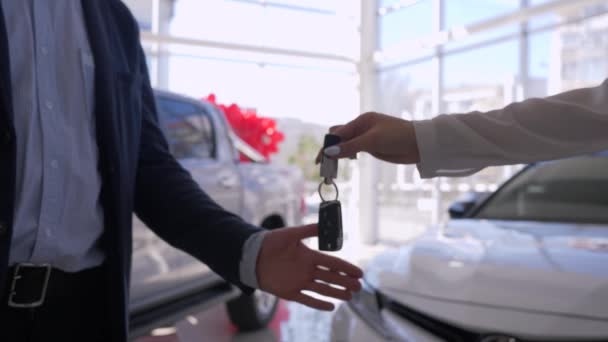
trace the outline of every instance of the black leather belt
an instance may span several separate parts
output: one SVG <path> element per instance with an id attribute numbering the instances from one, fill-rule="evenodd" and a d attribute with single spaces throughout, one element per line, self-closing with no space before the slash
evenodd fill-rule
<path id="1" fill-rule="evenodd" d="M 69 296 L 72 291 L 78 291 L 96 284 L 103 280 L 101 271 L 103 267 L 97 267 L 74 273 L 65 272 L 55 268 L 48 264 L 39 264 L 21 263 L 9 268 L 9 275 L 7 287 L 8 292 L 6 296 L 8 306 L 15 308 L 35 308 L 44 305 L 45 299 L 49 296 Z"/>

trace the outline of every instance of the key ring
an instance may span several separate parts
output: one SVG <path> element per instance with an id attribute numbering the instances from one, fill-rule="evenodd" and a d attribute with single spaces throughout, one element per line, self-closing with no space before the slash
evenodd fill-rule
<path id="1" fill-rule="evenodd" d="M 318 193 L 322 201 L 323 202 L 327 202 L 323 196 L 322 193 L 321 189 L 322 189 L 324 183 L 326 182 L 321 182 L 319 185 L 318 189 Z M 336 194 L 335 200 L 338 200 L 339 196 L 339 190 L 337 186 L 333 180 L 332 179 L 330 184 L 334 187 Z"/>

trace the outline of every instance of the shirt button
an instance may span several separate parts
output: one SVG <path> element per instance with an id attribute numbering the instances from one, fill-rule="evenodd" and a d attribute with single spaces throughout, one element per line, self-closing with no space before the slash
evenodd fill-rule
<path id="1" fill-rule="evenodd" d="M 52 160 L 51 163 L 51 167 L 55 169 L 59 168 L 58 167 L 58 161 L 56 160 Z"/>
<path id="2" fill-rule="evenodd" d="M 47 55 L 48 53 L 48 49 L 45 47 L 41 47 L 41 51 L 43 55 Z"/>
<path id="3" fill-rule="evenodd" d="M 46 107 L 50 110 L 54 109 L 53 108 L 53 103 L 49 100 L 47 101 L 46 102 Z"/>

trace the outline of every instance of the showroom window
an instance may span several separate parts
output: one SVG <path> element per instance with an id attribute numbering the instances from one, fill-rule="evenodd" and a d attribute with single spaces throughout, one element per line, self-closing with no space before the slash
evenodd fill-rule
<path id="1" fill-rule="evenodd" d="M 166 33 L 179 38 L 165 42 L 161 48 L 155 47 L 154 39 L 143 39 L 148 54 L 155 86 L 199 99 L 214 93 L 219 103 L 234 103 L 255 110 L 262 116 L 295 118 L 321 125 L 332 125 L 349 119 L 358 112 L 358 77 L 355 62 L 359 47 L 359 37 L 357 31 L 358 7 L 342 1 L 274 1 L 264 4 L 259 2 L 234 0 L 216 1 L 181 0 L 176 2 L 172 19 Z M 153 66 L 163 64 L 158 70 Z M 159 72 L 167 76 L 156 76 Z"/>
<path id="2" fill-rule="evenodd" d="M 454 113 L 459 113 L 477 110 L 485 111 L 502 107 L 507 103 L 516 100 L 516 95 L 519 69 L 518 58 L 518 40 L 509 41 L 490 45 L 460 53 L 447 55 L 444 59 L 444 72 L 443 101 L 447 112 Z"/>
<path id="3" fill-rule="evenodd" d="M 377 48 L 369 60 L 360 60 L 361 35 L 359 26 L 361 3 L 340 0 L 322 1 L 279 0 L 268 2 L 241 0 L 211 1 L 181 0 L 176 2 L 174 18 L 168 32 L 178 37 L 192 39 L 195 43 L 168 42 L 160 50 L 151 39 L 144 39 L 151 65 L 161 65 L 165 60 L 167 73 L 165 88 L 198 98 L 214 93 L 220 103 L 236 103 L 268 117 L 286 117 L 324 127 L 349 121 L 357 115 L 364 101 L 361 92 L 363 79 L 358 64 L 373 63 L 373 109 L 392 115 L 413 120 L 428 119 L 442 113 L 459 113 L 500 108 L 509 103 L 531 97 L 542 97 L 578 87 L 593 86 L 603 81 L 608 74 L 608 2 L 600 1 L 512 0 L 378 0 L 371 45 Z M 341 200 L 346 208 L 358 209 L 360 186 L 376 187 L 380 239 L 400 239 L 399 228 L 404 222 L 415 230 L 447 218 L 447 206 L 457 197 L 469 191 L 485 192 L 493 190 L 522 166 L 493 167 L 483 170 L 470 177 L 421 180 L 415 167 L 379 163 L 377 169 L 378 181 L 367 185 L 345 177 Z M 345 162 L 351 174 L 359 176 L 358 163 Z M 158 71 L 152 71 L 153 80 L 162 86 L 163 78 L 154 76 Z M 291 130 L 286 134 L 291 139 L 300 131 Z M 292 121 L 280 129 L 291 129 Z M 287 160 L 287 156 L 277 156 L 276 160 Z"/>
<path id="4" fill-rule="evenodd" d="M 179 0 L 175 6 L 175 16 L 171 29 L 171 34 L 191 38 L 256 46 L 268 46 L 314 52 L 342 53 L 348 45 L 356 45 L 358 37 L 355 30 L 356 13 L 353 13 L 353 7 L 342 1 L 322 1 L 306 2 L 274 1 L 266 6 L 263 2 L 234 0 L 224 1 Z M 192 22 L 196 22 L 197 30 L 192 29 Z M 356 52 L 351 49 L 350 53 Z"/>
<path id="5" fill-rule="evenodd" d="M 603 14 L 578 22 L 559 26 L 531 34 L 529 38 L 529 77 L 527 81 L 528 93 L 529 97 L 551 95 L 576 88 L 596 86 L 608 77 L 608 23 L 608 14 Z"/>
<path id="6" fill-rule="evenodd" d="M 514 13 L 519 7 L 519 1 L 483 0 L 451 0 L 447 1 L 443 1 L 445 17 L 444 22 L 444 28 L 451 31 L 453 40 L 445 46 L 446 51 L 458 49 L 487 41 L 499 39 L 505 37 L 512 36 L 518 32 L 519 28 L 518 23 L 510 23 L 503 25 L 493 25 L 492 21 L 500 17 Z M 490 23 L 487 29 L 481 29 L 476 26 L 480 23 Z"/>
<path id="7" fill-rule="evenodd" d="M 380 32 L 379 47 L 382 49 L 388 48 L 402 42 L 430 35 L 432 32 L 432 0 L 423 0 L 411 2 L 402 6 L 397 9 L 393 9 L 393 5 L 400 4 L 396 2 L 391 3 L 387 1 L 383 2 L 383 6 L 379 8 L 380 22 Z"/>
<path id="8" fill-rule="evenodd" d="M 432 185 L 421 180 L 415 167 L 410 165 L 395 165 L 382 162 L 379 167 L 379 197 L 378 201 L 380 222 L 379 239 L 383 241 L 398 241 L 405 238 L 409 235 L 399 234 L 399 230 L 406 229 L 411 232 L 424 230 L 426 225 L 430 222 L 434 213 Z M 385 69 L 378 74 L 378 87 L 382 90 L 379 99 L 379 110 L 384 113 L 410 120 L 430 118 L 433 114 L 433 102 L 432 85 L 433 65 L 430 59 L 422 62 L 395 68 Z"/>
<path id="9" fill-rule="evenodd" d="M 448 28 L 453 27 L 467 25 L 490 19 L 506 14 L 514 12 L 519 8 L 519 1 L 517 0 L 508 1 L 500 0 L 449 0 L 443 2 L 445 6 L 445 23 Z"/>
<path id="10" fill-rule="evenodd" d="M 539 6 L 549 7 L 548 11 L 537 16 L 533 17 L 529 20 L 529 27 L 531 30 L 554 27 L 556 26 L 576 23 L 589 24 L 589 19 L 604 15 L 608 12 L 608 3 L 601 1 L 592 2 L 582 5 L 574 1 L 571 2 L 565 6 L 554 7 L 554 2 L 545 0 L 531 0 L 530 7 Z"/>

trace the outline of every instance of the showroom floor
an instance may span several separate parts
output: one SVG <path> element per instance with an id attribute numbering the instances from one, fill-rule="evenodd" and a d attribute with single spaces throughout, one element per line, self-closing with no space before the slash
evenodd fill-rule
<path id="1" fill-rule="evenodd" d="M 298 304 L 281 301 L 277 314 L 267 329 L 252 333 L 238 333 L 235 327 L 230 323 L 224 306 L 220 305 L 194 316 L 190 316 L 179 322 L 173 327 L 158 329 L 154 332 L 155 336 L 140 338 L 135 342 L 178 342 L 203 341 L 226 342 L 279 342 L 284 341 L 297 342 L 312 341 L 321 342 L 329 340 L 329 331 L 332 313 L 315 311 Z"/>

